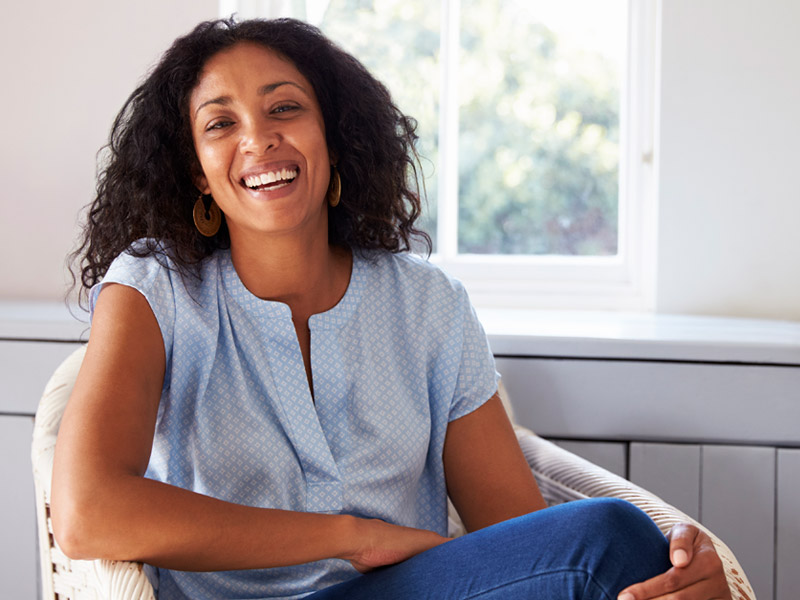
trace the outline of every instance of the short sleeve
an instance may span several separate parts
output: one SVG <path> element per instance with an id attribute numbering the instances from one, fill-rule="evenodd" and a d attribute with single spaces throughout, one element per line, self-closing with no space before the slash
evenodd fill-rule
<path id="1" fill-rule="evenodd" d="M 455 420 L 479 408 L 494 395 L 498 387 L 499 377 L 486 335 L 468 298 L 466 291 L 459 284 L 459 312 L 461 320 L 461 351 L 459 367 L 453 398 L 448 418 L 449 422 Z"/>
<path id="2" fill-rule="evenodd" d="M 91 288 L 89 296 L 90 318 L 92 318 L 97 299 L 102 288 L 109 283 L 116 283 L 136 289 L 144 296 L 151 308 L 158 323 L 165 348 L 165 353 L 168 373 L 171 360 L 171 353 L 175 320 L 175 301 L 172 280 L 173 271 L 163 264 L 154 256 L 136 257 L 127 252 L 118 256 L 112 263 L 102 281 Z"/>

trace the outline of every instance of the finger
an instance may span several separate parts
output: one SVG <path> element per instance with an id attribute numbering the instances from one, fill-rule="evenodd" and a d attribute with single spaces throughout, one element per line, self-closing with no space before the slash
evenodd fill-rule
<path id="1" fill-rule="evenodd" d="M 625 589 L 618 595 L 618 600 L 675 600 L 689 598 L 695 598 L 705 600 L 730 599 L 726 580 L 718 578 L 702 579 L 698 581 L 692 581 L 681 577 L 680 569 L 673 568 L 665 573 Z"/>
<path id="2" fill-rule="evenodd" d="M 699 537 L 702 532 L 695 526 L 688 523 L 681 523 L 672 527 L 667 536 L 670 542 L 670 560 L 674 567 L 685 567 L 691 562 L 694 555 L 695 545 L 700 541 Z"/>
<path id="3" fill-rule="evenodd" d="M 730 598 L 730 592 L 724 570 L 721 561 L 716 553 L 710 540 L 706 537 L 698 546 L 691 564 L 685 567 L 674 567 L 662 574 L 627 588 L 620 594 L 619 598 L 624 598 L 624 593 L 631 594 L 630 598 L 637 600 L 671 598 L 677 598 L 676 594 L 682 591 L 681 598 Z M 698 591 L 707 592 L 713 594 L 708 596 L 688 594 L 686 590 L 694 590 L 696 585 Z"/>

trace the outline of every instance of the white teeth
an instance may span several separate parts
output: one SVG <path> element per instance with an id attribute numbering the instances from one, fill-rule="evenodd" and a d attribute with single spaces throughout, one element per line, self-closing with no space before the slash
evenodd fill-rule
<path id="1" fill-rule="evenodd" d="M 297 175 L 296 169 L 287 169 L 285 168 L 278 171 L 272 171 L 260 174 L 260 175 L 249 176 L 244 179 L 246 185 L 251 188 L 256 188 L 263 185 L 272 184 L 276 182 L 294 179 Z"/>

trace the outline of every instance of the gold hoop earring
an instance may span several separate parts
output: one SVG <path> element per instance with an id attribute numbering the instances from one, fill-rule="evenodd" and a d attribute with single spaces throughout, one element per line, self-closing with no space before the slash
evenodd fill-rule
<path id="1" fill-rule="evenodd" d="M 335 207 L 339 204 L 341 197 L 341 178 L 334 164 L 332 167 L 332 173 L 327 196 L 328 202 L 331 207 Z"/>
<path id="2" fill-rule="evenodd" d="M 222 213 L 212 197 L 210 203 L 207 209 L 204 201 L 203 194 L 200 195 L 194 205 L 193 212 L 193 217 L 194 223 L 198 231 L 205 237 L 212 237 L 219 231 L 222 220 Z"/>

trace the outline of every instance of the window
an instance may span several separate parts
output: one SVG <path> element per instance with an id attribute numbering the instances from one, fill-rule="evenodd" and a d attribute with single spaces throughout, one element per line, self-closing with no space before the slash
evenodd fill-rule
<path id="1" fill-rule="evenodd" d="M 417 119 L 428 205 L 423 224 L 434 240 L 434 260 L 465 282 L 476 305 L 490 306 L 610 308 L 647 309 L 651 300 L 646 275 L 652 254 L 652 124 L 655 0 L 414 0 L 222 1 L 221 13 L 239 12 L 240 16 L 292 16 L 312 22 L 359 59 L 390 88 L 400 109 Z"/>

